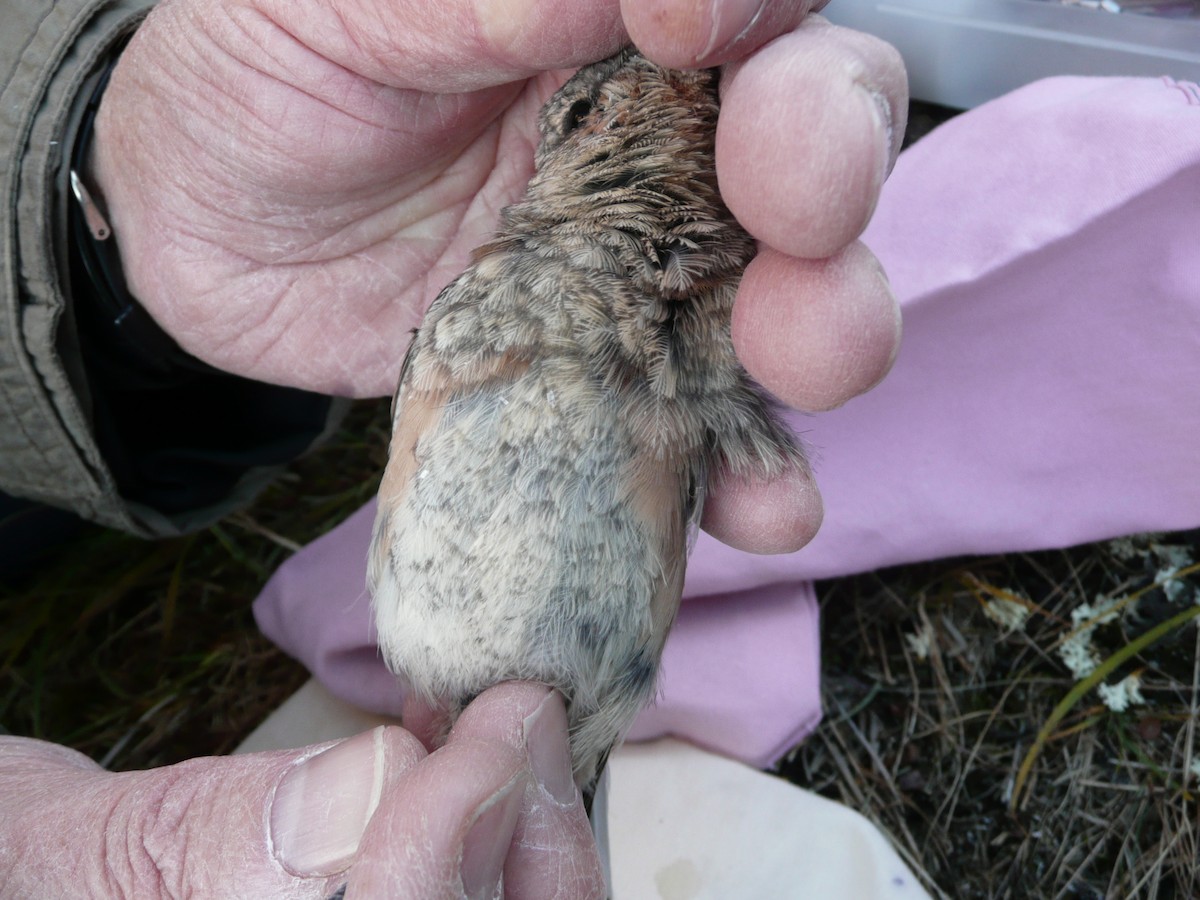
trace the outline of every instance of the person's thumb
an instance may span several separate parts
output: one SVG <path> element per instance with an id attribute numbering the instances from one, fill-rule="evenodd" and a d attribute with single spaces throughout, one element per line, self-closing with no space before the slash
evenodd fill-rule
<path id="1" fill-rule="evenodd" d="M 154 770 L 108 773 L 81 754 L 52 744 L 25 738 L 0 738 L 0 896 L 45 896 L 66 897 L 327 897 L 341 884 L 386 784 L 426 755 L 416 740 L 399 728 L 379 728 L 340 742 L 291 751 L 196 759 Z"/>
<path id="2" fill-rule="evenodd" d="M 257 14 L 279 27 L 292 39 L 350 71 L 388 86 L 444 93 L 458 93 L 518 81 L 543 71 L 576 67 L 612 55 L 628 40 L 617 0 L 582 3 L 567 0 L 399 0 L 385 4 L 346 0 L 332 5 L 326 0 L 254 0 Z"/>

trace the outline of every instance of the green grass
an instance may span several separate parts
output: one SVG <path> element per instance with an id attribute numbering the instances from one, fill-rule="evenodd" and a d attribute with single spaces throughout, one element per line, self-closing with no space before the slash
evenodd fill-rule
<path id="1" fill-rule="evenodd" d="M 1200 633 L 1189 610 L 1200 598 L 1200 577 L 1185 570 L 1171 583 L 1155 584 L 1165 556 L 1200 561 L 1200 532 L 1093 545 L 1065 550 L 915 565 L 821 584 L 825 722 L 780 767 L 781 776 L 856 808 L 881 826 L 936 897 L 952 898 L 1183 898 L 1200 896 L 1200 814 L 1196 809 L 1200 777 Z M 230 750 L 308 676 L 257 632 L 249 606 L 271 573 L 297 547 L 328 531 L 373 496 L 385 459 L 388 402 L 360 403 L 330 445 L 296 464 L 249 509 L 187 539 L 150 543 L 96 528 L 60 549 L 25 583 L 0 593 L 0 720 L 10 731 L 74 746 L 113 769 L 141 768 Z M 1058 655 L 1076 606 L 1100 594 L 1119 601 L 1118 615 L 1096 628 L 1092 642 L 1099 662 L 1110 661 L 1109 683 L 1139 672 L 1146 703 L 1115 713 L 1070 673 Z M 1029 613 L 1021 630 L 1007 630 L 986 614 L 1000 600 Z M 1029 760 L 1022 791 L 1015 787 L 1024 760 Z"/>
<path id="2" fill-rule="evenodd" d="M 858 809 L 883 828 L 935 896 L 949 898 L 1188 898 L 1200 896 L 1200 764 L 1196 728 L 1200 714 L 1200 633 L 1196 626 L 1200 587 L 1195 565 L 1185 566 L 1168 582 L 1158 583 L 1165 558 L 1200 560 L 1200 533 L 1153 536 L 1046 552 L 916 565 L 822 584 L 822 646 L 826 718 L 814 735 L 779 768 L 784 777 Z M 1114 618 L 1097 624 L 1091 639 L 1098 665 L 1093 675 L 1077 680 L 1059 656 L 1064 639 L 1089 623 L 1073 624 L 1071 611 L 1099 595 L 1116 601 Z M 1110 685 L 1136 673 L 1146 702 L 1113 712 L 1091 686 L 1102 677 Z M 1001 597 L 1029 611 L 1022 629 L 1008 630 L 987 615 L 984 605 Z"/>
<path id="3" fill-rule="evenodd" d="M 1194 562 L 1200 560 L 1200 532 L 1092 545 L 1064 550 L 909 566 L 821 584 L 824 723 L 778 767 L 780 776 L 857 809 L 879 825 L 936 897 L 956 900 L 1050 898 L 1181 900 L 1200 896 L 1200 637 L 1193 604 L 1200 602 L 1200 578 L 1193 572 L 1156 586 L 1165 547 Z M 373 496 L 386 457 L 388 402 L 359 403 L 331 444 L 297 463 L 249 509 L 193 536 L 154 544 L 95 528 L 60 548 L 25 582 L 0 590 L 0 723 L 10 731 L 73 746 L 113 769 L 142 768 L 230 750 L 308 677 L 306 672 L 258 633 L 249 606 L 270 575 L 294 549 L 331 529 Z M 1099 595 L 1123 601 L 1115 618 L 1096 627 L 1092 644 L 1107 683 L 1139 674 L 1146 703 L 1116 713 L 1067 669 L 1059 653 L 1077 607 Z M 946 119 L 954 111 L 913 104 L 908 143 Z M 986 613 L 999 600 L 1029 612 L 1022 628 L 1006 629 Z"/>

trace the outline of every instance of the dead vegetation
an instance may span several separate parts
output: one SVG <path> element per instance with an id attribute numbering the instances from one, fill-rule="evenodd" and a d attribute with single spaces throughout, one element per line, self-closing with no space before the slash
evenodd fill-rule
<path id="1" fill-rule="evenodd" d="M 0 724 L 9 731 L 73 746 L 113 769 L 132 769 L 169 764 L 195 756 L 229 753 L 253 728 L 307 679 L 308 673 L 259 633 L 250 606 L 272 573 L 295 549 L 333 528 L 373 496 L 386 458 L 389 402 L 382 400 L 359 404 L 329 445 L 295 464 L 248 509 L 192 536 L 154 543 L 94 527 L 54 551 L 31 576 L 0 588 Z"/>
<path id="2" fill-rule="evenodd" d="M 917 565 L 821 584 L 825 722 L 779 769 L 785 777 L 857 809 L 881 826 L 936 897 L 960 899 L 1091 898 L 1170 900 L 1200 897 L 1198 791 L 1200 779 L 1200 631 L 1190 617 L 1200 612 L 1200 534 L 1152 535 L 1067 550 Z M 332 445 L 302 462 L 249 510 L 191 538 L 155 544 L 97 531 L 63 549 L 32 581 L 0 592 L 0 720 L 9 730 L 75 746 L 115 769 L 140 768 L 228 751 L 307 677 L 305 671 L 258 634 L 249 604 L 289 549 L 325 532 L 370 497 L 383 464 L 388 403 L 362 405 Z M 1135 699 L 1125 678 L 1133 675 L 1142 701 L 1114 713 L 1093 685 L 1077 678 L 1063 658 L 1095 666 L 1102 684 L 1127 686 L 1109 696 L 1110 705 Z M 1014 787 L 1027 756 L 1029 774 L 1013 810 Z"/>
<path id="3" fill-rule="evenodd" d="M 934 896 L 956 900 L 1048 898 L 1167 900 L 1200 897 L 1200 735 L 1200 634 L 1195 617 L 1200 610 L 1200 533 L 1151 536 L 1071 549 L 910 566 L 821 585 L 825 721 L 780 767 L 780 775 L 859 810 L 885 831 Z M 329 530 L 372 495 L 385 459 L 388 403 L 361 403 L 334 443 L 300 463 L 249 510 L 189 539 L 154 544 L 97 530 L 61 549 L 36 577 L 0 589 L 0 721 L 8 730 L 75 746 L 115 769 L 141 768 L 229 750 L 305 679 L 305 671 L 257 633 L 249 604 L 289 550 Z M 916 104 L 910 122 L 910 143 L 953 112 Z"/>
<path id="4" fill-rule="evenodd" d="M 783 776 L 861 811 L 883 829 L 935 896 L 953 898 L 1179 898 L 1200 897 L 1197 717 L 1200 712 L 1200 578 L 1196 576 L 1197 534 L 1137 538 L 1067 550 L 916 566 L 824 584 L 822 642 L 826 719 L 817 732 L 780 767 Z M 1090 653 L 1093 673 L 1078 679 L 1064 660 Z"/>
<path id="5" fill-rule="evenodd" d="M 822 584 L 825 723 L 780 768 L 785 777 L 858 809 L 882 827 L 935 896 L 951 898 L 1183 898 L 1200 896 L 1197 715 L 1200 710 L 1200 631 L 1179 616 L 1198 610 L 1200 533 L 1140 538 L 1067 550 L 911 566 Z M 97 530 L 61 550 L 36 578 L 0 591 L 0 721 L 11 731 L 76 746 L 116 770 L 166 764 L 197 755 L 227 752 L 305 679 L 305 671 L 258 634 L 248 605 L 290 549 L 328 530 L 370 497 L 383 464 L 388 403 L 362 404 L 334 443 L 300 464 L 248 511 L 190 538 L 155 544 Z M 1111 686 L 1136 673 L 1142 702 L 1115 713 L 1092 688 L 1066 709 L 1036 754 L 1015 811 L 1009 810 L 1017 776 L 1046 722 L 1081 683 L 1063 661 L 1064 635 L 1091 629 L 1074 656 L 1121 663 L 1101 680 Z M 1122 660 L 1141 637 L 1165 627 L 1162 639 Z M 1074 623 L 1072 614 L 1086 602 L 1093 612 Z"/>

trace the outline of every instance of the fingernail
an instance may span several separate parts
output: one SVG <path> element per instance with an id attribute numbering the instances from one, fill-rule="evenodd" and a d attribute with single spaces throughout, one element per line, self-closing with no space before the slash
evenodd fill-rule
<path id="1" fill-rule="evenodd" d="M 353 858 L 365 829 L 380 800 L 384 769 L 383 727 L 349 739 L 298 764 L 285 773 L 276 789 L 270 813 L 270 833 L 276 856 L 288 871 L 297 876 L 329 875 L 344 870 Z"/>
<path id="2" fill-rule="evenodd" d="M 881 169 L 878 175 L 877 187 L 882 185 L 893 165 L 898 148 L 896 144 L 897 136 L 895 132 L 895 125 L 892 108 L 887 98 L 882 92 L 866 86 L 860 86 L 869 97 L 879 133 L 885 143 Z"/>
<path id="3" fill-rule="evenodd" d="M 714 0 L 712 14 L 712 25 L 708 45 L 696 59 L 700 59 L 715 51 L 729 46 L 749 33 L 761 17 L 767 5 L 767 0 Z"/>
<path id="4" fill-rule="evenodd" d="M 470 900 L 500 900 L 503 896 L 502 878 L 504 862 L 507 858 L 524 792 L 523 785 L 527 783 L 523 778 L 516 778 L 481 805 L 474 821 L 464 839 L 460 871 L 465 895 Z"/>
<path id="5" fill-rule="evenodd" d="M 579 795 L 573 777 L 568 731 L 568 722 L 561 696 L 555 691 L 550 691 L 536 710 L 523 721 L 524 736 L 530 759 L 533 775 L 540 786 L 559 804 L 565 806 L 573 804 Z"/>

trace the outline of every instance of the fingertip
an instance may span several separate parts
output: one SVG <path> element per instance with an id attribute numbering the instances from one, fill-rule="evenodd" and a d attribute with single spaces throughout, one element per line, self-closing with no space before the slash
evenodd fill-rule
<path id="1" fill-rule="evenodd" d="M 809 0 L 728 0 L 711 3 L 682 2 L 678 0 L 622 0 L 622 13 L 630 38 L 642 52 L 659 64 L 679 68 L 711 67 L 746 54 L 777 36 L 792 29 L 817 5 Z"/>
<path id="2" fill-rule="evenodd" d="M 537 900 L 559 897 L 603 898 L 604 878 L 582 799 L 573 778 L 566 705 L 561 693 L 540 682 L 506 682 L 488 689 L 463 711 L 446 745 L 450 747 L 459 741 L 494 741 L 524 755 L 531 777 L 504 872 L 505 889 L 515 896 Z"/>
<path id="3" fill-rule="evenodd" d="M 348 893 L 353 896 L 462 896 L 466 889 L 482 891 L 481 896 L 493 896 L 489 889 L 498 882 L 529 781 L 528 770 L 521 755 L 500 743 L 469 738 L 449 743 L 406 772 L 389 787 L 361 842 L 350 876 Z"/>
<path id="4" fill-rule="evenodd" d="M 661 65 L 679 67 L 693 65 L 708 43 L 712 25 L 693 5 L 689 7 L 674 0 L 621 0 L 622 16 L 632 42 L 646 55 Z"/>
<path id="5" fill-rule="evenodd" d="M 809 543 L 817 532 L 823 519 L 823 501 L 809 469 L 799 465 L 770 481 L 727 473 L 720 475 L 716 484 L 711 486 L 702 521 L 703 529 L 722 542 L 736 549 L 758 554 L 780 554 L 794 552 Z"/>
<path id="6" fill-rule="evenodd" d="M 381 752 L 385 776 L 388 780 L 393 779 L 419 762 L 428 755 L 428 751 L 419 739 L 403 727 L 395 725 L 382 725 L 373 730 L 378 733 L 377 742 Z"/>
<path id="7" fill-rule="evenodd" d="M 889 371 L 897 355 L 902 329 L 901 312 L 881 267 L 866 246 L 855 242 L 827 260 L 802 260 L 764 248 L 746 270 L 732 314 L 732 338 L 739 358 L 750 374 L 789 407 L 809 411 L 834 409 L 879 383 Z"/>
<path id="8" fill-rule="evenodd" d="M 490 51 L 501 57 L 538 71 L 579 66 L 609 56 L 618 51 L 627 39 L 619 4 L 614 0 L 581 4 L 565 0 L 472 0 L 480 34 Z"/>
<path id="9" fill-rule="evenodd" d="M 873 212 L 885 178 L 895 158 L 906 115 L 906 77 L 894 50 L 880 41 L 833 26 L 816 17 L 768 45 L 741 64 L 728 67 L 722 80 L 722 106 L 716 141 L 717 170 L 722 196 L 739 221 L 757 238 L 783 252 L 806 258 L 826 258 L 862 233 Z"/>
<path id="10" fill-rule="evenodd" d="M 539 706 L 523 720 L 522 729 L 526 749 L 529 755 L 531 770 L 535 780 L 546 796 L 559 806 L 565 808 L 582 803 L 582 797 L 575 783 L 569 733 L 569 722 L 565 704 L 558 691 L 551 691 L 543 699 Z"/>
<path id="11" fill-rule="evenodd" d="M 496 685 L 484 691 L 463 710 L 452 730 L 452 737 L 469 737 L 499 740 L 517 749 L 523 748 L 522 722 L 548 702 L 563 704 L 561 694 L 544 683 L 528 681 L 508 681 Z"/>

